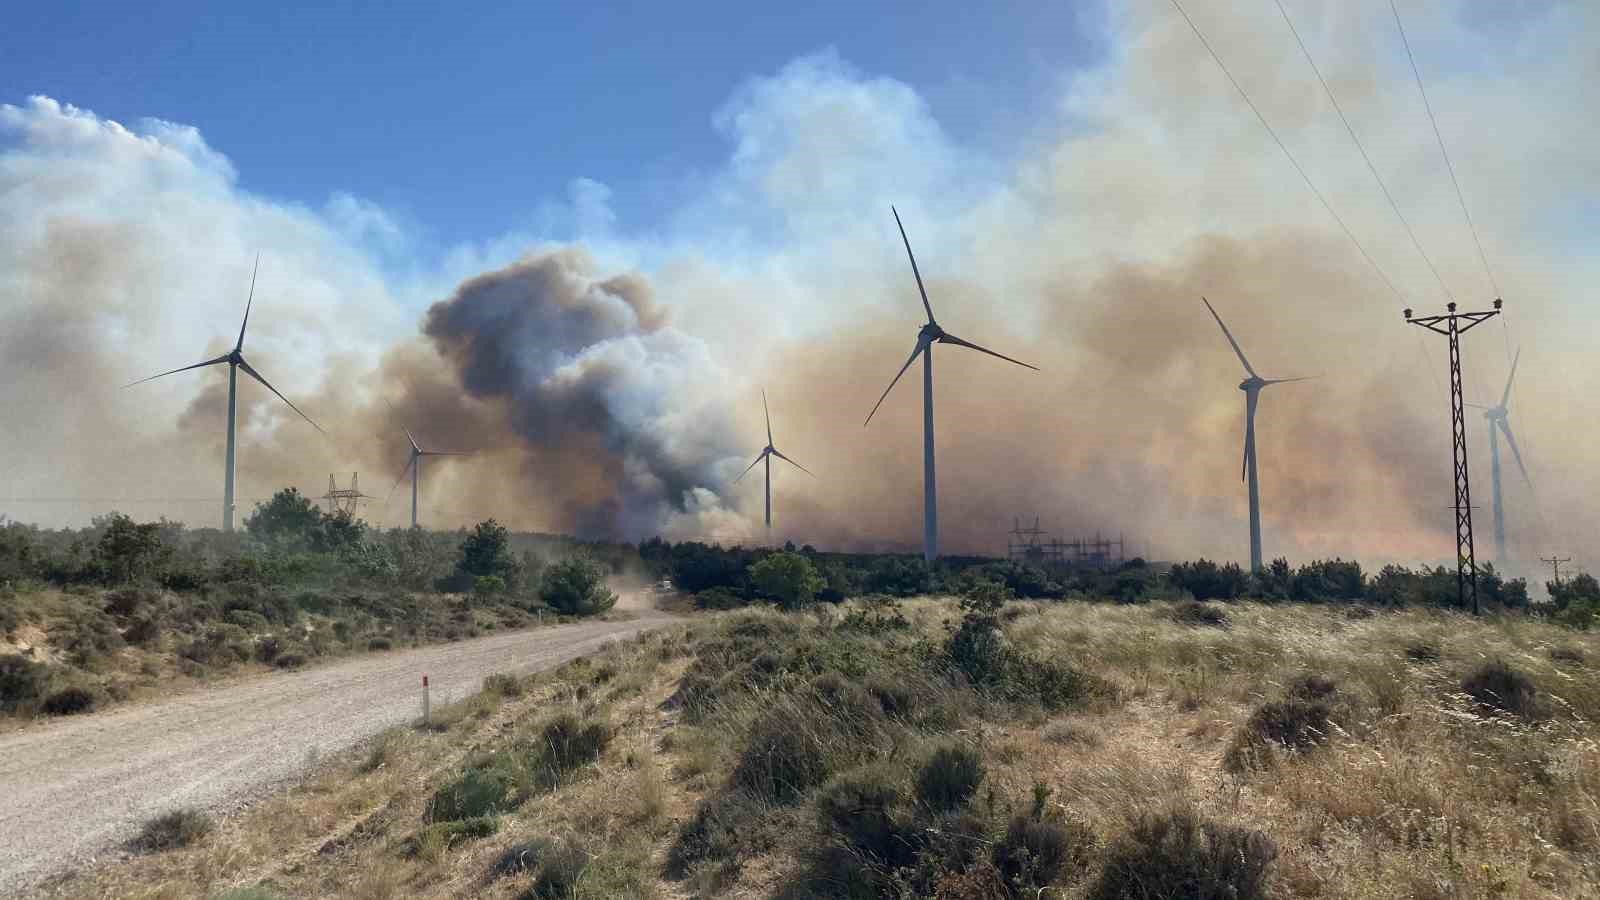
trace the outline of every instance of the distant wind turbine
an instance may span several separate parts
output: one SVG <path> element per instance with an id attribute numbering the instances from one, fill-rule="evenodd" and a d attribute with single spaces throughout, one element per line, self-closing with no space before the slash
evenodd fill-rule
<path id="1" fill-rule="evenodd" d="M 1256 373 L 1239 346 L 1208 300 L 1203 297 L 1203 301 L 1213 316 L 1249 375 L 1238 387 L 1247 394 L 1247 416 L 1243 463 L 1241 477 L 1248 477 L 1250 529 L 1250 563 L 1252 572 L 1260 572 L 1263 567 L 1255 430 L 1255 418 L 1260 390 L 1269 385 L 1309 380 L 1310 376 L 1278 379 L 1263 379 Z"/>
<path id="2" fill-rule="evenodd" d="M 1499 405 L 1491 407 L 1475 403 L 1467 403 L 1472 407 L 1485 410 L 1485 417 L 1488 421 L 1491 451 L 1491 469 L 1493 504 L 1494 535 L 1496 550 L 1496 561 L 1505 566 L 1507 558 L 1502 495 L 1498 432 L 1503 432 L 1525 481 L 1531 489 L 1532 483 L 1524 464 L 1508 421 L 1508 405 L 1513 382 L 1520 355 L 1520 347 L 1515 356 Z"/>
<path id="3" fill-rule="evenodd" d="M 890 391 L 920 354 L 924 362 L 924 495 L 925 517 L 924 548 L 925 560 L 932 562 L 937 556 L 937 512 L 933 424 L 932 344 L 947 343 L 972 349 L 1036 371 L 1037 367 L 1013 359 L 947 333 L 937 324 L 913 254 L 897 211 L 891 207 L 903 240 L 928 318 L 927 322 L 920 330 L 913 352 L 875 405 L 864 423 L 868 424 Z"/>
<path id="4" fill-rule="evenodd" d="M 735 481 L 736 483 L 752 470 L 756 464 L 765 461 L 765 524 L 769 544 L 772 524 L 771 507 L 771 470 L 770 459 L 775 456 L 787 462 L 809 475 L 815 476 L 801 465 L 775 448 L 772 434 L 770 418 L 764 388 L 762 392 L 764 413 L 766 417 L 768 444 L 758 455 L 752 463 Z"/>
<path id="5" fill-rule="evenodd" d="M 421 458 L 427 456 L 470 456 L 470 452 L 422 450 L 406 426 L 401 426 L 408 439 L 409 447 L 408 462 L 392 487 L 385 502 L 387 504 L 393 493 L 409 471 L 411 475 L 411 528 L 418 527 L 418 506 L 420 463 Z M 391 403 L 390 410 L 394 411 Z"/>
<path id="6" fill-rule="evenodd" d="M 129 387 L 182 371 L 226 363 L 229 367 L 229 387 L 225 460 L 224 508 L 223 515 L 224 530 L 232 532 L 234 523 L 234 498 L 236 426 L 236 391 L 237 373 L 240 369 L 263 385 L 320 432 L 326 435 L 325 431 L 307 416 L 251 367 L 242 354 L 242 350 L 259 263 L 258 253 L 253 271 L 247 307 L 235 347 L 227 353 L 209 360 L 161 373 L 124 386 Z"/>

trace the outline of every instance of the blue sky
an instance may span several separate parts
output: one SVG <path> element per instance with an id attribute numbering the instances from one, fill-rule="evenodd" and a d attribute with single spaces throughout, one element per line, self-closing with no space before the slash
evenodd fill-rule
<path id="1" fill-rule="evenodd" d="M 611 207 L 628 230 L 649 230 L 681 203 L 695 178 L 725 161 L 730 143 L 713 125 L 714 114 L 746 79 L 773 73 L 794 58 L 831 47 L 854 66 L 910 84 L 926 99 L 936 120 L 961 140 L 986 149 L 1016 146 L 1052 108 L 1062 71 L 1094 65 L 1105 55 L 1104 10 L 1097 4 L 930 5 L 925 3 L 828 2 L 774 5 L 753 16 L 749 4 L 512 4 L 463 12 L 438 3 L 262 4 L 227 8 L 192 2 L 23 4 L 8 11 L 0 43 L 0 81 L 11 104 L 40 93 L 125 123 L 151 117 L 197 126 L 234 163 L 244 190 L 319 207 L 336 191 L 374 202 L 441 247 L 530 227 L 539 205 L 564 199 L 573 178 L 590 178 L 612 188 Z"/>

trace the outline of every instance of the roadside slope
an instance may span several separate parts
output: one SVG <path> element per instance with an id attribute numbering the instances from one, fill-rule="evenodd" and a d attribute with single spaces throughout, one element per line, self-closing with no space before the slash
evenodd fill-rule
<path id="1" fill-rule="evenodd" d="M 10 893 L 129 838 L 146 819 L 179 805 L 218 811 L 234 808 L 299 772 L 314 755 L 340 751 L 385 728 L 416 718 L 420 712 L 420 677 L 428 673 L 437 703 L 475 692 L 484 676 L 497 672 L 526 672 L 548 668 L 671 620 L 647 610 L 633 621 L 588 622 L 360 658 L 308 671 L 268 676 L 243 684 L 189 694 L 172 700 L 59 722 L 0 737 L 0 895 Z"/>

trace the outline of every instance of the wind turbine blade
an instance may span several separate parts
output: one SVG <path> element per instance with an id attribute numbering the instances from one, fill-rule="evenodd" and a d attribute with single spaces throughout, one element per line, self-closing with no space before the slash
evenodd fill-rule
<path id="1" fill-rule="evenodd" d="M 229 361 L 229 354 L 224 355 L 202 362 L 172 370 L 155 375 L 124 385 L 124 388 L 130 387 L 168 375 L 197 368 L 213 365 Z"/>
<path id="2" fill-rule="evenodd" d="M 769 446 L 773 444 L 773 440 L 770 422 L 770 413 L 768 409 L 766 397 L 764 389 L 762 391 L 764 413 L 766 417 L 766 421 Z"/>
<path id="3" fill-rule="evenodd" d="M 1486 405 L 1469 401 L 1463 401 L 1465 406 L 1473 408 L 1486 410 L 1490 408 Z"/>
<path id="4" fill-rule="evenodd" d="M 911 355 L 881 396 L 864 422 L 864 428 L 868 424 L 888 394 L 919 354 L 925 351 L 929 345 L 926 340 L 919 339 Z"/>
<path id="5" fill-rule="evenodd" d="M 1305 376 L 1303 377 L 1297 377 L 1289 378 L 1264 380 L 1264 385 L 1288 383 L 1298 382 L 1310 380 L 1314 380 L 1322 376 Z"/>
<path id="6" fill-rule="evenodd" d="M 1516 462 L 1527 484 L 1532 487 L 1531 479 L 1525 467 L 1517 444 L 1507 421 L 1500 418 L 1498 425 L 1505 436 L 1512 450 Z"/>
<path id="7" fill-rule="evenodd" d="M 738 483 L 747 474 L 764 458 L 766 457 L 768 452 L 767 450 L 763 450 L 755 459 L 747 469 L 742 472 L 741 475 L 736 478 L 733 483 Z"/>
<path id="8" fill-rule="evenodd" d="M 417 454 L 423 456 L 432 455 L 437 456 L 441 455 L 448 456 L 470 456 L 475 455 L 473 451 L 441 451 L 421 450 L 419 449 Z"/>
<path id="9" fill-rule="evenodd" d="M 1017 360 L 946 333 L 938 339 L 940 342 L 953 344 L 982 352 L 1033 370 L 1039 371 L 1037 367 Z"/>
<path id="10" fill-rule="evenodd" d="M 1211 313 L 1247 371 L 1253 377 L 1259 377 L 1243 353 L 1240 347 L 1207 299 L 1202 297 L 1203 302 Z"/>
<path id="11" fill-rule="evenodd" d="M 902 223 L 895 208 L 891 207 L 911 263 L 924 306 L 931 324 L 935 321 L 923 282 Z"/>
<path id="12" fill-rule="evenodd" d="M 385 507 L 389 503 L 396 488 L 403 481 L 413 465 L 415 465 L 417 458 L 416 454 L 408 455 L 408 460 L 400 475 L 385 498 Z"/>
<path id="13" fill-rule="evenodd" d="M 201 368 L 207 365 L 214 365 L 227 361 L 228 353 L 221 356 L 181 368 L 175 368 L 169 372 L 165 372 L 135 381 L 123 384 L 123 388 L 133 388 L 134 384 L 143 384 L 147 381 L 154 381 L 169 375 L 175 375 L 180 372 L 189 372 L 190 368 Z"/>
<path id="14" fill-rule="evenodd" d="M 807 474 L 815 478 L 815 474 L 811 472 L 797 462 L 783 454 L 783 453 L 774 449 L 772 452 L 775 456 L 788 462 Z"/>
<path id="15" fill-rule="evenodd" d="M 416 442 L 413 436 L 402 421 L 402 429 L 413 449 L 420 451 L 420 447 Z M 384 401 L 388 407 L 398 420 L 399 414 L 387 397 L 383 397 Z"/>
<path id="16" fill-rule="evenodd" d="M 1509 398 L 1518 363 L 1520 360 L 1520 346 L 1516 353 L 1504 390 L 1500 407 L 1505 408 L 1508 404 Z"/>
<path id="17" fill-rule="evenodd" d="M 239 367 L 266 387 L 321 433 L 326 436 L 326 432 L 268 382 L 245 361 L 241 358 L 239 362 Z"/>
<path id="18" fill-rule="evenodd" d="M 1247 424 L 1241 473 L 1241 481 L 1246 481 L 1249 463 L 1255 451 L 1253 437 L 1253 422 L 1257 407 L 1258 395 L 1254 392 L 1248 392 L 1247 397 Z"/>
<path id="19" fill-rule="evenodd" d="M 251 306 L 253 302 L 253 292 L 259 267 L 259 252 L 258 252 L 252 274 L 252 278 L 249 295 L 247 301 L 247 307 L 235 349 L 237 351 L 242 350 L 242 346 Z"/>

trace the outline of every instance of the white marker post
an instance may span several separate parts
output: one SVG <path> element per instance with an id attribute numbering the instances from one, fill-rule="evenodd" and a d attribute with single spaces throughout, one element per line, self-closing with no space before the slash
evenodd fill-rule
<path id="1" fill-rule="evenodd" d="M 428 677 L 425 673 L 422 677 L 422 720 L 425 727 L 430 724 L 430 711 L 429 682 Z"/>

